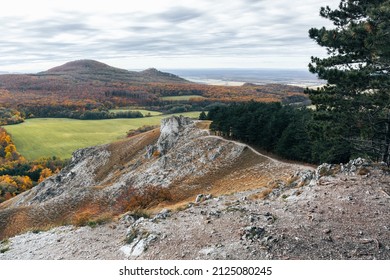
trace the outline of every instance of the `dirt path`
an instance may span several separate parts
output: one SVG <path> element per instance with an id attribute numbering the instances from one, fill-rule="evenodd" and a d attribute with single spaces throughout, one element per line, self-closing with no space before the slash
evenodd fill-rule
<path id="1" fill-rule="evenodd" d="M 268 159 L 273 162 L 276 163 L 284 164 L 293 166 L 305 169 L 316 170 L 313 167 L 295 163 L 289 163 L 282 161 L 276 159 L 266 155 L 262 154 L 252 147 L 246 144 L 232 140 L 229 140 L 224 138 L 220 136 L 211 135 L 209 130 L 203 130 L 206 131 L 210 134 L 208 136 L 204 136 L 200 138 L 210 138 L 219 139 L 229 143 L 233 143 L 240 146 L 245 147 L 251 150 L 255 154 Z"/>

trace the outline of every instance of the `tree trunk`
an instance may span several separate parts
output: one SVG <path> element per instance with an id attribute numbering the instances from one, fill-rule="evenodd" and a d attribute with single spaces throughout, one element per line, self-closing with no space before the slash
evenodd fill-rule
<path id="1" fill-rule="evenodd" d="M 387 115 L 387 118 L 385 126 L 385 132 L 384 147 L 382 160 L 389 166 L 390 164 L 390 111 Z"/>

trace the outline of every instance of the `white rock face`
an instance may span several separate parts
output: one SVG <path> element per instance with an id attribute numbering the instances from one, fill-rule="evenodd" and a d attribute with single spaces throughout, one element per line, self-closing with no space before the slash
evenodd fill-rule
<path id="1" fill-rule="evenodd" d="M 157 235 L 152 234 L 142 238 L 136 238 L 131 244 L 125 245 L 120 248 L 120 251 L 126 255 L 128 257 L 137 257 L 139 256 L 146 251 L 151 242 L 152 242 L 157 239 Z"/>
<path id="2" fill-rule="evenodd" d="M 136 188 L 141 188 L 144 186 L 153 186 L 168 187 L 174 182 L 182 182 L 187 178 L 194 178 L 203 176 L 209 172 L 214 171 L 225 165 L 229 165 L 242 154 L 246 146 L 237 144 L 217 138 L 210 137 L 207 131 L 196 128 L 194 121 L 184 117 L 172 117 L 161 121 L 161 134 L 155 146 L 148 146 L 146 156 L 149 160 L 138 168 L 130 172 L 125 173 L 118 181 L 123 182 Z M 150 151 L 158 151 L 158 156 L 152 157 Z M 121 187 L 117 183 L 116 188 Z"/>
<path id="3" fill-rule="evenodd" d="M 159 139 L 157 143 L 158 151 L 163 154 L 164 154 L 175 145 L 179 137 L 179 135 L 185 127 L 190 125 L 193 126 L 193 122 L 190 119 L 182 117 L 175 117 L 175 116 L 170 118 L 164 119 L 161 122 L 160 135 Z"/>
<path id="4" fill-rule="evenodd" d="M 15 201 L 15 206 L 24 205 L 29 205 L 42 203 L 54 199 L 58 199 L 61 197 L 65 197 L 73 193 L 78 193 L 79 198 L 81 198 L 87 189 L 96 184 L 95 177 L 95 173 L 98 168 L 105 165 L 111 153 L 107 149 L 107 145 L 77 150 L 73 155 L 71 163 L 58 174 L 45 180 L 29 191 L 19 195 Z"/>
<path id="5" fill-rule="evenodd" d="M 164 119 L 161 121 L 160 136 L 158 140 L 156 145 L 159 152 L 164 155 L 170 151 L 175 145 L 179 143 L 183 144 L 195 138 L 208 135 L 205 131 L 200 130 L 195 127 L 195 123 L 190 119 L 182 116 L 178 117 L 174 116 L 169 118 Z"/>

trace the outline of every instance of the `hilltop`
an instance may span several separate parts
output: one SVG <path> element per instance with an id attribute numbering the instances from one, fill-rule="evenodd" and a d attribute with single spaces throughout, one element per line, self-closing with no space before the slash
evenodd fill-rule
<path id="1" fill-rule="evenodd" d="M 39 76 L 48 77 L 53 75 L 56 76 L 63 76 L 65 77 L 70 76 L 76 79 L 93 81 L 93 80 L 109 82 L 125 82 L 142 83 L 146 82 L 153 83 L 190 83 L 190 82 L 173 74 L 162 72 L 156 69 L 149 69 L 139 72 L 122 69 L 110 66 L 106 64 L 93 60 L 76 60 L 50 69 L 46 71 L 38 73 Z"/>
<path id="2" fill-rule="evenodd" d="M 296 164 L 288 164 L 263 155 L 246 145 L 210 135 L 205 122 L 194 122 L 185 118 L 173 117 L 162 121 L 161 128 L 150 131 L 116 143 L 84 149 L 75 152 L 69 166 L 36 187 L 0 205 L 0 233 L 2 237 L 12 237 L 0 244 L 0 259 L 374 259 L 390 259 L 389 201 L 390 195 L 388 170 L 383 166 L 372 164 L 360 158 L 343 165 L 323 164 L 316 169 Z M 30 229 L 28 233 L 16 235 Z"/>
<path id="3" fill-rule="evenodd" d="M 85 59 L 83 60 L 79 60 L 68 62 L 62 65 L 51 68 L 49 70 L 37 73 L 42 75 L 49 74 L 58 74 L 70 72 L 71 74 L 76 73 L 97 73 L 101 72 L 124 73 L 130 73 L 129 71 L 122 69 L 110 66 L 104 63 L 98 61 Z"/>
<path id="4" fill-rule="evenodd" d="M 93 73 L 106 72 L 129 73 L 129 71 L 122 69 L 113 67 L 98 61 L 85 59 L 83 60 L 79 60 L 68 62 L 64 64 L 50 69 L 46 71 L 41 72 L 37 73 L 43 75 L 48 74 L 58 74 L 70 72 L 71 73 Z"/>
<path id="5" fill-rule="evenodd" d="M 93 60 L 76 60 L 50 69 L 45 71 L 34 74 L 10 74 L 0 75 L 0 85 L 7 90 L 35 90 L 48 91 L 53 90 L 53 87 L 58 86 L 53 84 L 61 83 L 63 88 L 66 86 L 70 88 L 84 86 L 92 86 L 96 87 L 100 85 L 90 83 L 102 83 L 100 86 L 107 84 L 118 83 L 134 84 L 145 83 L 190 83 L 189 81 L 172 74 L 162 72 L 157 70 L 153 71 L 143 71 L 139 72 L 126 70 L 110 66 L 106 64 Z"/>

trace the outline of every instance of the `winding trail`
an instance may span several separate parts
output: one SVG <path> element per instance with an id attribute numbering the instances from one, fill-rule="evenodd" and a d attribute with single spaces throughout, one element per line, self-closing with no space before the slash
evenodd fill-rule
<path id="1" fill-rule="evenodd" d="M 275 163 L 283 164 L 298 167 L 303 169 L 316 170 L 313 167 L 295 163 L 289 163 L 278 160 L 263 154 L 259 152 L 255 149 L 247 144 L 242 143 L 237 141 L 231 140 L 226 139 L 220 136 L 211 135 L 209 129 L 204 129 L 202 130 L 208 133 L 208 136 L 199 137 L 205 139 L 209 138 L 218 139 L 226 142 L 235 144 L 240 146 L 245 147 L 249 149 L 254 153 L 259 156 L 266 158 L 271 161 Z"/>

